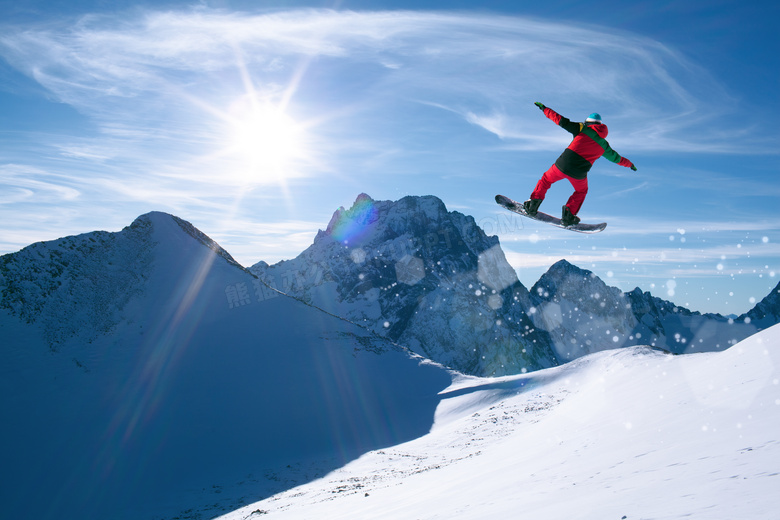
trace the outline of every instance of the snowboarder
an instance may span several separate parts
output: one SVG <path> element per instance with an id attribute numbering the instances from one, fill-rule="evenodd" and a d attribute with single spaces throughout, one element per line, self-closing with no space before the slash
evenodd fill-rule
<path id="1" fill-rule="evenodd" d="M 539 102 L 533 103 L 544 112 L 545 116 L 575 136 L 573 140 L 556 161 L 542 176 L 528 200 L 522 204 L 528 215 L 535 216 L 548 190 L 552 184 L 565 178 L 571 183 L 575 190 L 562 209 L 562 223 L 566 226 L 578 224 L 580 219 L 577 215 L 588 192 L 587 174 L 596 160 L 603 155 L 608 160 L 636 171 L 637 169 L 631 161 L 621 156 L 611 148 L 605 139 L 608 134 L 608 127 L 602 123 L 601 115 L 593 112 L 583 123 L 573 122 Z"/>

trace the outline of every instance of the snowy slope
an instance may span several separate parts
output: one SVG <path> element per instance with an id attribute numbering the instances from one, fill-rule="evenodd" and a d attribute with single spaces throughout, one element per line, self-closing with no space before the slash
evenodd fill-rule
<path id="1" fill-rule="evenodd" d="M 369 453 L 323 478 L 223 516 L 221 520 L 243 520 L 249 518 L 429 519 L 540 518 L 592 519 L 686 518 L 709 519 L 775 519 L 780 507 L 780 327 L 776 325 L 722 352 L 676 356 L 640 346 L 596 353 L 562 366 L 525 375 L 493 379 L 461 378 L 442 393 L 433 431 L 417 440 Z"/>
<path id="2" fill-rule="evenodd" d="M 50 350 L 56 350 L 66 342 L 87 343 L 99 335 L 110 331 L 121 318 L 117 313 L 140 291 L 152 261 L 151 251 L 154 245 L 151 238 L 149 220 L 140 218 L 120 233 L 95 232 L 31 245 L 16 253 L 0 257 L 0 288 L 2 292 L 0 308 L 9 311 L 28 324 L 36 323 Z"/>
<path id="3" fill-rule="evenodd" d="M 126 519 L 209 517 L 308 480 L 371 450 L 410 440 L 430 431 L 440 392 L 451 383 L 452 374 L 367 331 L 267 289 L 207 237 L 183 221 L 164 213 L 146 214 L 120 233 L 96 233 L 36 245 L 3 259 L 0 362 L 0 509 L 2 518 L 71 519 L 99 518 Z"/>

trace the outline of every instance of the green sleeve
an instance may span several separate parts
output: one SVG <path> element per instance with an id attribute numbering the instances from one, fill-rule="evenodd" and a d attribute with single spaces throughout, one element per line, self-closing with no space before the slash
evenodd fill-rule
<path id="1" fill-rule="evenodd" d="M 608 143 L 605 142 L 606 146 L 603 147 L 605 151 L 603 157 L 614 163 L 618 163 L 621 161 L 622 157 L 610 147 Z"/>
<path id="2" fill-rule="evenodd" d="M 593 130 L 587 127 L 585 127 L 581 130 L 603 148 L 604 152 L 603 156 L 610 161 L 615 163 L 619 163 L 622 158 L 617 152 L 612 149 L 606 140 L 601 137 Z"/>

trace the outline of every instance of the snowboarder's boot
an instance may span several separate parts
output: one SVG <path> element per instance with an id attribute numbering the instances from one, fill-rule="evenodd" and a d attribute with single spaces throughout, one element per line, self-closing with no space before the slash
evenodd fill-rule
<path id="1" fill-rule="evenodd" d="M 569 226 L 578 224 L 580 222 L 580 218 L 573 214 L 571 212 L 567 205 L 562 206 L 562 216 L 561 221 L 564 226 Z"/>
<path id="2" fill-rule="evenodd" d="M 536 216 L 538 209 L 542 203 L 543 199 L 529 199 L 523 203 L 523 207 L 526 212 L 529 216 Z"/>

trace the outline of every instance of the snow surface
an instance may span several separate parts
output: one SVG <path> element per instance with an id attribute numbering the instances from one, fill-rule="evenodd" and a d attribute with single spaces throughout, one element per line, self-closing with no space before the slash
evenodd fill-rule
<path id="1" fill-rule="evenodd" d="M 777 519 L 780 503 L 780 326 L 774 326 L 723 352 L 675 356 L 642 346 L 596 353 L 563 366 L 524 375 L 492 379 L 460 378 L 442 392 L 432 432 L 413 441 L 371 452 L 324 477 L 223 516 L 220 520 L 243 520 L 248 518 L 341 519 L 482 519 L 486 518 L 647 519 Z"/>

